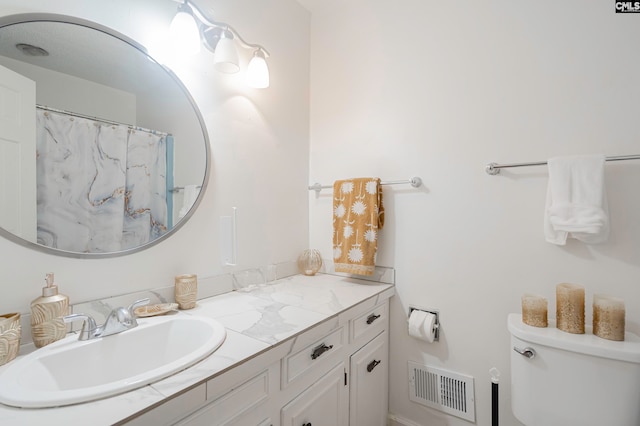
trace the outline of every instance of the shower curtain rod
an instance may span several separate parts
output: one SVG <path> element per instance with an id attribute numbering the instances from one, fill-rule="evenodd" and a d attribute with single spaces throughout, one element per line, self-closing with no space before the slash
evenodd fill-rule
<path id="1" fill-rule="evenodd" d="M 46 106 L 44 105 L 36 104 L 36 108 L 48 111 L 59 113 L 76 117 L 81 118 L 92 120 L 102 123 L 112 125 L 123 126 L 127 126 L 129 129 L 139 131 L 167 136 L 172 135 L 169 133 L 145 128 L 125 123 L 123 123 L 82 114 L 64 110 Z"/>
<path id="2" fill-rule="evenodd" d="M 412 177 L 411 179 L 407 180 L 390 181 L 386 182 L 381 182 L 381 185 L 386 185 L 407 184 L 411 184 L 412 187 L 416 188 L 422 186 L 422 179 L 419 177 Z M 316 191 L 318 194 L 322 189 L 326 189 L 333 188 L 333 185 L 322 185 L 319 183 L 315 183 L 307 188 L 307 189 Z"/>
<path id="3" fill-rule="evenodd" d="M 487 174 L 492 175 L 496 175 L 500 173 L 500 169 L 505 168 L 523 167 L 532 166 L 536 166 L 547 165 L 547 161 L 539 161 L 537 162 L 518 163 L 504 164 L 490 163 L 486 165 L 485 170 Z M 625 155 L 619 156 L 606 157 L 604 161 L 612 161 L 635 160 L 640 159 L 640 155 Z"/>

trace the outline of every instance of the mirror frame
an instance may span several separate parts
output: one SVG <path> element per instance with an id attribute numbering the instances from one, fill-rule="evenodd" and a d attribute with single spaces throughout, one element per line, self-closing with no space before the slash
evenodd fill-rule
<path id="1" fill-rule="evenodd" d="M 119 257 L 139 252 L 147 249 L 167 239 L 180 229 L 188 221 L 198 208 L 206 192 L 210 175 L 211 161 L 210 143 L 206 126 L 201 113 L 189 91 L 173 71 L 153 58 L 148 52 L 146 48 L 134 40 L 110 28 L 92 21 L 72 16 L 48 13 L 24 13 L 4 16 L 0 17 L 0 29 L 11 25 L 34 22 L 55 22 L 80 26 L 101 32 L 118 39 L 136 49 L 160 67 L 178 86 L 183 92 L 193 109 L 201 128 L 205 145 L 205 171 L 201 188 L 196 200 L 186 215 L 167 232 L 154 240 L 140 246 L 120 251 L 101 253 L 84 253 L 68 251 L 45 246 L 24 239 L 0 227 L 0 235 L 22 246 L 48 254 L 79 259 L 93 259 Z"/>

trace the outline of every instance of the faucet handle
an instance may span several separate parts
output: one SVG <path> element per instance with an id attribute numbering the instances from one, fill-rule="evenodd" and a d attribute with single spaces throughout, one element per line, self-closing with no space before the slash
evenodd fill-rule
<path id="1" fill-rule="evenodd" d="M 91 336 L 91 334 L 97 330 L 97 326 L 95 321 L 90 315 L 79 313 L 75 314 L 70 314 L 63 317 L 64 323 L 71 323 L 78 320 L 83 320 L 83 325 L 79 336 L 79 340 L 88 340 Z"/>
<path id="2" fill-rule="evenodd" d="M 146 305 L 150 303 L 150 299 L 149 298 L 145 298 L 145 299 L 138 300 L 133 302 L 128 308 L 129 313 L 130 313 L 132 318 L 136 318 L 135 309 L 141 306 L 142 306 Z"/>

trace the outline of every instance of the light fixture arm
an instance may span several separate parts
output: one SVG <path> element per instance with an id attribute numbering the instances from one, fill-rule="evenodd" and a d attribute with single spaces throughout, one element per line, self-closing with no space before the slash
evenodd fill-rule
<path id="1" fill-rule="evenodd" d="M 181 3 L 188 5 L 192 10 L 194 17 L 204 25 L 210 27 L 216 27 L 230 32 L 233 34 L 234 38 L 238 40 L 243 47 L 250 49 L 259 50 L 264 53 L 265 57 L 269 57 L 271 55 L 269 53 L 263 46 L 246 42 L 234 28 L 229 25 L 225 23 L 219 22 L 214 21 L 206 17 L 196 4 L 189 0 L 185 0 Z"/>

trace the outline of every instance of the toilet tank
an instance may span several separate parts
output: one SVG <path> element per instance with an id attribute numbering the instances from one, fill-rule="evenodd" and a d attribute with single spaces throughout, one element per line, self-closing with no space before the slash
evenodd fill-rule
<path id="1" fill-rule="evenodd" d="M 640 337 L 627 331 L 624 342 L 615 342 L 596 337 L 587 327 L 587 333 L 580 335 L 563 332 L 550 323 L 548 329 L 529 326 L 523 323 L 520 314 L 508 314 L 508 329 L 511 335 L 511 399 L 512 411 L 516 418 L 527 426 L 640 426 Z M 531 349 L 535 355 L 527 358 Z M 520 354 L 514 348 L 525 353 Z"/>

